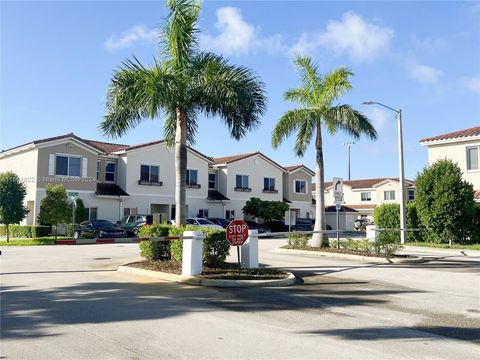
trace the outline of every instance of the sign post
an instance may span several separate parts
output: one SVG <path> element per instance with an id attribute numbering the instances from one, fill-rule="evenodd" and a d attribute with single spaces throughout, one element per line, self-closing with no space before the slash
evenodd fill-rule
<path id="1" fill-rule="evenodd" d="M 337 241 L 337 251 L 340 247 L 339 242 L 339 212 L 341 208 L 341 204 L 343 203 L 343 195 L 344 197 L 343 188 L 343 179 L 341 178 L 333 178 L 333 194 L 335 199 L 336 213 L 336 219 Z"/>
<path id="2" fill-rule="evenodd" d="M 226 240 L 233 246 L 237 246 L 237 256 L 239 272 L 241 268 L 240 257 L 240 248 L 246 241 L 248 237 L 248 227 L 246 223 L 242 220 L 234 220 L 226 227 Z"/>
<path id="3" fill-rule="evenodd" d="M 72 204 L 72 237 L 75 230 L 75 217 L 76 203 L 76 199 L 79 195 L 79 193 L 77 192 L 68 192 L 68 196 L 71 198 Z"/>

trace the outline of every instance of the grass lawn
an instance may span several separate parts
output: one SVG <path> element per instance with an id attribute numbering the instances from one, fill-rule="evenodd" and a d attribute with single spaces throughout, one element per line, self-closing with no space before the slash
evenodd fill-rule
<path id="1" fill-rule="evenodd" d="M 478 250 L 480 250 L 480 244 L 471 244 L 467 245 L 453 244 L 454 245 L 450 246 L 447 244 L 428 243 L 424 242 L 408 242 L 404 245 L 409 246 L 425 247 L 434 248 L 456 249 Z"/>
<path id="2" fill-rule="evenodd" d="M 38 238 L 10 238 L 9 242 L 7 243 L 6 239 L 2 238 L 0 241 L 0 246 L 23 246 L 46 245 L 55 245 L 55 238 L 53 237 L 40 237 Z M 59 240 L 64 239 L 72 239 L 68 237 L 58 237 L 57 239 Z"/>

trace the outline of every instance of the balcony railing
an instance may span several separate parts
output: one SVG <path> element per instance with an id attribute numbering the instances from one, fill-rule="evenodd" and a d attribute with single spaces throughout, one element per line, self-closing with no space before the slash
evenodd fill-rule
<path id="1" fill-rule="evenodd" d="M 140 185 L 157 186 L 163 186 L 163 182 L 161 181 L 154 181 L 138 180 L 138 184 Z"/>
<path id="2" fill-rule="evenodd" d="M 251 192 L 252 190 L 251 188 L 237 187 L 234 188 L 235 191 L 244 192 Z"/>
<path id="3" fill-rule="evenodd" d="M 188 184 L 187 182 L 186 187 L 187 188 L 192 188 L 197 189 L 201 188 L 201 184 Z"/>
<path id="4" fill-rule="evenodd" d="M 278 190 L 274 189 L 263 189 L 263 193 L 265 193 L 278 194 Z"/>

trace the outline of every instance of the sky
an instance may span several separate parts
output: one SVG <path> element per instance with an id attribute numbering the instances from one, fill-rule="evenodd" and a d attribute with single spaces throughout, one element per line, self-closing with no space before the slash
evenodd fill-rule
<path id="1" fill-rule="evenodd" d="M 346 142 L 356 142 L 351 148 L 351 179 L 398 176 L 397 124 L 394 112 L 378 106 L 361 105 L 363 101 L 374 100 L 402 110 L 406 177 L 413 179 L 427 164 L 427 150 L 419 144 L 419 139 L 480 125 L 480 2 L 438 1 L 423 2 L 353 1 L 203 1 L 199 23 L 201 49 L 224 55 L 232 63 L 250 68 L 265 85 L 268 98 L 268 110 L 261 120 L 261 126 L 240 141 L 232 140 L 225 125 L 217 118 L 201 118 L 195 148 L 209 157 L 259 151 L 283 165 L 303 164 L 315 169 L 315 150 L 313 141 L 302 159 L 293 154 L 295 136 L 291 137 L 275 150 L 271 147 L 271 132 L 283 113 L 299 106 L 284 101 L 283 92 L 299 85 L 299 78 L 291 59 L 296 54 L 309 55 L 318 64 L 320 73 L 326 73 L 341 65 L 352 69 L 352 90 L 339 99 L 335 104 L 348 104 L 370 117 L 380 136 L 375 142 L 363 137 L 358 142 L 341 132 L 331 136 L 324 131 L 325 180 L 335 177 L 347 178 L 348 168 Z M 105 95 L 113 73 L 124 60 L 135 56 L 147 66 L 159 52 L 154 33 L 167 12 L 163 1 L 35 1 L 1 1 L 0 110 L 0 149 L 6 149 L 34 140 L 73 132 L 82 138 L 126 144 L 136 144 L 162 138 L 162 119 L 147 120 L 121 138 L 107 139 L 97 130 L 105 113 Z"/>

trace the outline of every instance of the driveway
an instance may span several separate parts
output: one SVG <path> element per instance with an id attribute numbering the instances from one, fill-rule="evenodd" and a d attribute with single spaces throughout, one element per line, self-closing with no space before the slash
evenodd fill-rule
<path id="1" fill-rule="evenodd" d="M 479 312 L 479 286 L 480 258 L 442 257 L 426 264 L 410 265 L 375 265 L 347 260 L 278 254 L 272 250 L 284 242 L 277 240 L 261 240 L 260 259 L 262 264 L 290 269 L 303 278 L 303 283 L 289 288 L 251 289 L 220 289 L 189 286 L 116 273 L 115 269 L 118 264 L 138 258 L 138 244 L 120 244 L 73 246 L 3 247 L 1 258 L 2 287 L 1 292 L 1 356 L 7 359 L 320 359 L 477 359 L 480 354 Z"/>

